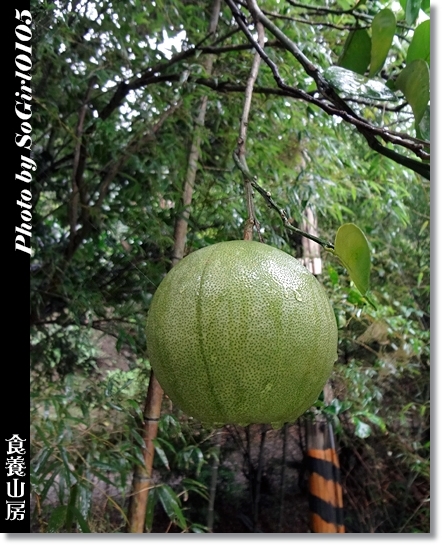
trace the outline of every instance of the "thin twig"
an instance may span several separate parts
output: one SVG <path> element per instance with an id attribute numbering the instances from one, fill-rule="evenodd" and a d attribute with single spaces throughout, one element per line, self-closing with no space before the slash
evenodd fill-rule
<path id="1" fill-rule="evenodd" d="M 369 29 L 371 25 L 363 26 L 341 25 L 320 21 L 310 21 L 310 20 L 297 17 L 290 16 L 277 14 L 276 13 L 263 10 L 265 14 L 276 19 L 287 20 L 311 26 L 318 26 L 331 28 L 339 30 L 356 31 L 356 30 Z"/>
<path id="2" fill-rule="evenodd" d="M 188 226 L 188 221 L 190 217 L 190 206 L 192 201 L 193 193 L 201 152 L 202 131 L 205 124 L 205 120 L 208 103 L 208 96 L 204 95 L 201 99 L 195 124 L 193 137 L 189 154 L 186 175 L 184 183 L 182 198 L 182 210 L 175 223 L 174 238 L 174 244 L 172 252 L 172 266 L 174 266 L 184 257 Z M 220 8 L 220 0 L 214 0 L 213 9 L 209 27 L 209 34 L 214 36 L 218 23 Z M 206 73 L 210 75 L 212 72 L 214 59 L 213 55 L 208 55 L 204 60 L 202 64 Z"/>
<path id="3" fill-rule="evenodd" d="M 293 0 L 285 0 L 294 7 L 298 7 L 307 10 L 314 11 L 316 15 L 325 15 L 329 14 L 340 15 L 349 15 L 357 19 L 362 19 L 371 22 L 374 18 L 374 16 L 366 13 L 360 12 L 355 10 L 355 6 L 346 10 L 339 10 L 328 8 L 315 6 L 311 6 L 300 3 Z M 401 22 L 397 22 L 397 26 L 403 28 L 407 30 L 413 30 L 413 28 Z"/>

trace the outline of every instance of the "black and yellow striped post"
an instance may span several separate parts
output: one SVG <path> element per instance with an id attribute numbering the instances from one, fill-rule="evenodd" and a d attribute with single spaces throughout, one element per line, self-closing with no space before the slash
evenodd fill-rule
<path id="1" fill-rule="evenodd" d="M 345 528 L 343 522 L 343 498 L 340 474 L 339 462 L 335 446 L 333 430 L 330 423 L 318 418 L 313 421 L 309 420 L 306 424 L 307 438 L 307 459 L 309 471 L 309 502 L 311 531 L 315 533 L 345 533 Z"/>

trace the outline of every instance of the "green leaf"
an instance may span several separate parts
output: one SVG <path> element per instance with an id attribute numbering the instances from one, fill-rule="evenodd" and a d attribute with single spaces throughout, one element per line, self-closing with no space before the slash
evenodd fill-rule
<path id="1" fill-rule="evenodd" d="M 364 439 L 370 436 L 371 434 L 371 429 L 369 425 L 363 422 L 357 418 L 353 418 L 353 421 L 356 427 L 355 428 L 355 433 L 357 437 Z"/>
<path id="2" fill-rule="evenodd" d="M 141 408 L 139 403 L 132 399 L 128 399 L 127 402 L 134 410 L 138 418 L 141 420 L 143 419 L 143 412 Z"/>
<path id="3" fill-rule="evenodd" d="M 73 485 L 77 482 L 77 480 L 75 476 L 75 471 L 71 469 L 68 454 L 65 448 L 60 446 L 59 449 L 60 456 L 63 462 L 64 468 L 65 468 L 65 472 L 64 476 L 66 480 L 66 482 L 69 487 Z"/>
<path id="4" fill-rule="evenodd" d="M 186 529 L 187 525 L 183 512 L 181 508 L 180 500 L 170 486 L 166 485 L 163 485 L 157 488 L 157 492 L 162 505 L 166 513 L 170 520 L 175 522 L 179 525 L 181 529 Z"/>
<path id="5" fill-rule="evenodd" d="M 374 310 L 377 310 L 377 307 L 372 298 L 372 295 L 370 291 L 367 291 L 364 296 L 364 297 L 369 304 L 371 305 Z"/>
<path id="6" fill-rule="evenodd" d="M 380 428 L 382 432 L 386 433 L 386 425 L 384 420 L 380 417 L 374 414 L 370 413 L 366 413 L 365 415 L 372 423 L 376 425 Z"/>
<path id="7" fill-rule="evenodd" d="M 430 13 L 430 0 L 422 0 L 421 4 L 421 8 L 428 16 Z"/>
<path id="8" fill-rule="evenodd" d="M 83 483 L 79 488 L 78 497 L 78 501 L 77 505 L 81 515 L 86 519 L 89 516 L 91 509 L 93 487 L 88 485 L 90 484 Z M 87 471 L 85 477 L 89 480 L 91 475 L 91 471 Z"/>
<path id="9" fill-rule="evenodd" d="M 409 64 L 414 60 L 421 59 L 427 62 L 430 67 L 430 19 L 423 22 L 415 29 L 414 34 L 408 49 L 406 63 Z"/>
<path id="10" fill-rule="evenodd" d="M 367 69 L 370 62 L 371 46 L 371 40 L 368 32 L 364 29 L 355 30 L 350 32 L 347 38 L 342 52 L 337 64 L 342 67 L 359 74 L 364 74 Z"/>
<path id="11" fill-rule="evenodd" d="M 430 105 L 428 105 L 424 113 L 420 122 L 416 127 L 416 135 L 419 139 L 430 141 Z"/>
<path id="12" fill-rule="evenodd" d="M 75 516 L 74 509 L 77 500 L 78 490 L 78 483 L 73 485 L 70 489 L 70 493 L 67 508 L 65 524 L 65 527 L 68 532 L 72 531 L 74 520 L 74 514 Z"/>
<path id="13" fill-rule="evenodd" d="M 388 9 L 382 9 L 374 18 L 372 24 L 371 55 L 371 59 L 369 75 L 371 77 L 375 76 L 381 69 L 386 59 L 392 43 L 396 28 L 396 18 L 393 12 Z"/>
<path id="14" fill-rule="evenodd" d="M 164 466 L 170 471 L 170 468 L 167 456 L 164 451 L 161 447 L 156 439 L 155 439 L 151 442 L 153 442 L 155 449 L 155 451 L 158 455 Z"/>
<path id="15" fill-rule="evenodd" d="M 194 533 L 207 533 L 208 531 L 208 527 L 201 524 L 196 523 L 192 523 L 190 530 Z"/>
<path id="16" fill-rule="evenodd" d="M 348 302 L 356 306 L 360 306 L 360 307 L 364 306 L 365 302 L 364 298 L 361 294 L 359 290 L 351 289 L 348 292 L 347 298 Z"/>
<path id="17" fill-rule="evenodd" d="M 92 467 L 91 472 L 92 473 L 98 477 L 101 480 L 112 486 L 114 485 L 114 481 L 108 478 L 107 476 L 96 469 Z"/>
<path id="18" fill-rule="evenodd" d="M 403 1 L 400 2 L 404 10 L 405 14 L 406 23 L 409 25 L 413 25 L 418 17 L 421 4 L 421 0 L 406 0 L 405 2 Z"/>
<path id="19" fill-rule="evenodd" d="M 428 65 L 423 59 L 416 59 L 404 68 L 399 75 L 396 81 L 396 88 L 400 90 L 404 93 L 406 99 L 412 108 L 416 124 L 418 126 L 424 114 L 430 98 L 430 74 Z"/>
<path id="20" fill-rule="evenodd" d="M 81 532 L 84 533 L 91 533 L 90 527 L 89 527 L 87 522 L 81 513 L 79 509 L 74 506 L 69 506 L 69 511 L 71 511 L 73 520 L 75 520 L 80 528 Z"/>
<path id="21" fill-rule="evenodd" d="M 146 513 L 145 517 L 145 521 L 146 527 L 148 532 L 151 532 L 153 523 L 154 513 L 158 498 L 158 488 L 154 487 L 149 492 L 149 500 L 147 503 Z"/>
<path id="22" fill-rule="evenodd" d="M 48 492 L 57 476 L 58 473 L 55 469 L 54 472 L 47 479 L 44 483 L 44 487 L 40 495 L 43 500 L 46 499 Z M 58 463 L 54 462 L 56 463 L 51 464 L 52 467 L 57 468 Z"/>
<path id="23" fill-rule="evenodd" d="M 48 522 L 47 533 L 57 533 L 63 526 L 65 522 L 66 518 L 67 510 L 67 506 L 62 505 L 55 508 L 52 512 Z"/>
<path id="24" fill-rule="evenodd" d="M 131 434 L 135 440 L 137 444 L 142 448 L 140 449 L 144 449 L 146 448 L 144 439 L 143 438 L 135 429 L 131 429 Z"/>
<path id="25" fill-rule="evenodd" d="M 338 272 L 330 265 L 329 265 L 327 271 L 328 269 L 329 276 L 331 281 L 333 285 L 337 285 L 339 283 L 339 279 Z"/>
<path id="26" fill-rule="evenodd" d="M 362 76 L 344 68 L 336 66 L 331 66 L 324 71 L 324 78 L 339 92 L 341 92 L 350 97 L 359 98 L 367 98 L 376 101 L 397 101 L 397 96 L 380 80 L 366 78 Z"/>
<path id="27" fill-rule="evenodd" d="M 206 500 L 210 499 L 209 498 L 206 485 L 200 482 L 190 478 L 184 478 L 182 481 L 182 485 L 189 491 L 193 491 L 202 497 Z"/>
<path id="28" fill-rule="evenodd" d="M 334 254 L 338 257 L 349 273 L 350 277 L 362 295 L 366 293 L 369 288 L 370 272 L 370 252 L 367 240 L 361 229 L 352 223 L 341 225 L 337 232 L 334 245 Z"/>

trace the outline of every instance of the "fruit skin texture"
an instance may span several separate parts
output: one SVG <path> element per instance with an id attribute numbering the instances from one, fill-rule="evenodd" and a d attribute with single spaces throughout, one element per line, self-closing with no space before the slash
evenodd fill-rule
<path id="1" fill-rule="evenodd" d="M 158 288 L 151 303 L 147 323 L 147 351 L 152 368 L 165 392 L 183 411 L 207 424 L 221 425 L 228 423 L 243 425 L 251 423 L 271 423 L 276 426 L 294 420 L 308 409 L 316 400 L 332 370 L 337 357 L 337 327 L 333 311 L 324 289 L 317 280 L 298 260 L 279 250 L 261 243 L 249 241 L 230 241 L 212 245 L 190 254 L 169 272 Z"/>

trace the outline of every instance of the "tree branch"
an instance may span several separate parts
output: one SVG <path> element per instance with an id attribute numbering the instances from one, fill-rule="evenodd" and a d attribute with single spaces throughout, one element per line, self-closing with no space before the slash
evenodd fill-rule
<path id="1" fill-rule="evenodd" d="M 258 6 L 256 0 L 250 2 L 250 13 L 259 21 L 278 39 L 269 43 L 269 46 L 286 48 L 300 62 L 307 74 L 314 78 L 322 98 L 285 84 L 279 73 L 278 68 L 256 41 L 245 23 L 245 18 L 233 0 L 226 0 L 238 24 L 238 28 L 233 29 L 230 34 L 240 29 L 246 36 L 250 44 L 260 55 L 272 71 L 278 89 L 260 88 L 255 86 L 255 92 L 291 97 L 306 101 L 319 107 L 329 115 L 336 115 L 353 126 L 363 135 L 371 149 L 416 172 L 428 179 L 430 178 L 430 165 L 405 156 L 381 144 L 376 137 L 380 138 L 385 142 L 408 149 L 423 161 L 429 161 L 431 155 L 427 152 L 429 143 L 375 126 L 357 114 L 350 106 L 350 101 L 356 104 L 357 100 L 343 100 L 324 78 L 317 68 L 283 32 L 265 16 Z M 199 51 L 205 54 L 220 54 L 230 51 L 239 51 L 250 47 L 245 44 L 241 44 L 216 47 L 200 45 L 213 35 L 209 33 L 201 43 L 175 55 L 167 61 L 146 69 L 142 76 L 128 83 L 122 82 L 117 88 L 109 104 L 99 113 L 102 119 L 108 117 L 122 102 L 129 91 L 165 81 L 180 81 L 180 74 L 166 74 L 168 68 L 194 55 Z M 201 78 L 190 77 L 188 80 L 204 85 L 220 92 L 244 92 L 245 87 Z M 229 34 L 212 42 L 218 43 Z M 356 15 L 350 9 L 346 12 Z M 297 7 L 307 7 L 296 3 Z"/>
<path id="2" fill-rule="evenodd" d="M 263 13 L 268 16 L 278 19 L 287 20 L 311 26 L 319 26 L 331 28 L 339 30 L 343 30 L 352 31 L 364 29 L 369 29 L 370 25 L 363 26 L 343 25 L 339 25 L 327 22 L 321 21 L 313 21 L 306 19 L 285 15 L 278 14 L 276 13 L 263 10 Z"/>
<path id="3" fill-rule="evenodd" d="M 355 18 L 356 20 L 361 19 L 372 22 L 374 16 L 370 15 L 366 13 L 356 11 L 357 4 L 353 7 L 346 10 L 337 10 L 320 6 L 311 6 L 300 3 L 293 0 L 285 0 L 294 7 L 301 8 L 315 13 L 315 15 L 349 15 Z M 399 21 L 396 25 L 407 30 L 414 30 L 409 26 Z"/>
<path id="4" fill-rule="evenodd" d="M 253 92 L 268 95 L 273 95 L 299 99 L 303 100 L 317 106 L 329 115 L 336 115 L 357 128 L 362 134 L 365 129 L 370 134 L 381 137 L 385 142 L 394 144 L 408 149 L 424 160 L 430 160 L 430 155 L 424 150 L 430 147 L 430 143 L 399 132 L 391 131 L 371 124 L 363 118 L 350 115 L 336 107 L 327 100 L 315 97 L 315 95 L 285 84 L 282 79 L 276 66 L 263 50 L 266 63 L 273 66 L 274 76 L 279 88 L 255 86 Z M 244 93 L 246 86 L 208 78 L 197 78 L 189 77 L 188 82 L 203 85 L 222 93 L 233 92 Z M 180 74 L 158 76 L 149 83 L 171 82 L 180 80 Z M 425 165 L 424 172 L 429 171 L 429 167 L 423 163 L 410 159 L 410 168 L 415 171 Z M 358 102 L 357 100 L 349 99 L 349 102 Z M 397 154 L 398 158 L 402 156 Z"/>
<path id="5" fill-rule="evenodd" d="M 83 182 L 83 178 L 85 163 L 85 147 L 83 137 L 85 118 L 92 91 L 96 78 L 92 77 L 89 82 L 83 103 L 80 109 L 75 135 L 76 142 L 75 146 L 72 173 L 72 190 L 68 210 L 70 231 L 69 238 L 69 253 L 74 243 L 76 232 L 76 228 L 78 217 L 78 207 L 80 200 L 80 193 Z"/>
<path id="6" fill-rule="evenodd" d="M 388 131 L 373 126 L 355 113 L 345 101 L 341 98 L 313 64 L 286 35 L 267 18 L 259 8 L 255 0 L 250 0 L 251 14 L 264 25 L 293 55 L 303 67 L 306 73 L 314 79 L 318 87 L 319 92 L 334 106 L 331 110 L 326 103 L 313 97 L 301 90 L 292 88 L 284 83 L 275 64 L 255 40 L 243 20 L 242 14 L 232 0 L 225 0 L 233 12 L 238 25 L 272 71 L 275 81 L 280 88 L 293 93 L 296 98 L 301 98 L 317 105 L 329 113 L 338 115 L 343 119 L 354 125 L 366 140 L 370 148 L 377 152 L 414 171 L 430 180 L 430 169 L 429 164 L 422 163 L 404 156 L 384 146 L 376 139 L 376 135 L 380 136 L 384 141 L 399 145 L 410 149 L 423 159 L 429 159 L 429 155 L 424 150 L 424 144 L 416 144 L 396 136 Z"/>

